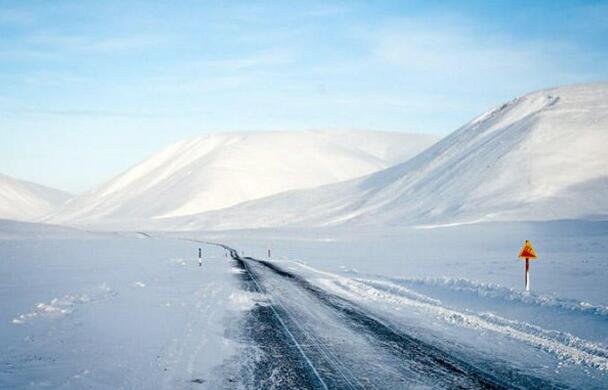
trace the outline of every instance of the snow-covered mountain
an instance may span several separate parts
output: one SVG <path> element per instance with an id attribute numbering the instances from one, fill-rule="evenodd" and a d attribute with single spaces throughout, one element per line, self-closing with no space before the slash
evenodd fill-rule
<path id="1" fill-rule="evenodd" d="M 608 82 L 543 90 L 515 99 L 481 115 L 409 161 L 365 177 L 304 191 L 296 191 L 242 204 L 225 210 L 165 221 L 164 228 L 196 229 L 262 227 L 293 225 L 371 224 L 378 225 L 423 225 L 465 223 L 487 220 L 534 220 L 608 218 Z"/>
<path id="2" fill-rule="evenodd" d="M 156 154 L 93 191 L 73 199 L 64 209 L 47 221 L 73 224 L 136 221 L 186 216 L 228 207 L 239 203 L 289 190 L 312 187 L 345 180 L 371 173 L 404 161 L 436 142 L 437 137 L 430 135 L 358 131 L 324 132 L 311 131 L 307 132 L 271 132 L 215 134 L 177 143 Z"/>
<path id="3" fill-rule="evenodd" d="M 70 194 L 54 189 L 33 183 L 16 179 L 5 175 L 0 174 L 0 218 L 5 219 L 27 221 L 36 221 L 46 215 L 55 211 L 65 203 L 71 196 Z"/>

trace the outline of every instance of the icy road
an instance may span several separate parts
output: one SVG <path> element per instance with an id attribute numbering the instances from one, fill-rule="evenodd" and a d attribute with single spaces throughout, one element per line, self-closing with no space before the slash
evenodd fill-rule
<path id="1" fill-rule="evenodd" d="M 250 386 L 258 388 L 278 386 L 288 388 L 339 389 L 442 388 L 498 389 L 503 388 L 560 388 L 558 384 L 532 376 L 490 361 L 478 361 L 472 356 L 446 351 L 413 336 L 405 329 L 364 309 L 352 301 L 323 290 L 273 262 L 239 256 L 237 251 L 229 250 L 240 272 L 242 289 L 266 295 L 266 300 L 255 307 L 248 315 L 244 333 L 263 352 L 252 370 Z"/>

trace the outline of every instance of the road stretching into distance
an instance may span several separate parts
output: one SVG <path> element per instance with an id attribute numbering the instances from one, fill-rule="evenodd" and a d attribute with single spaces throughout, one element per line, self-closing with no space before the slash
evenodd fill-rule
<path id="1" fill-rule="evenodd" d="M 222 244 L 194 240 L 190 241 L 223 247 L 230 255 L 242 290 L 264 297 L 244 317 L 240 326 L 240 340 L 253 346 L 248 366 L 242 370 L 246 388 L 351 389 L 455 388 L 464 389 L 560 388 L 564 387 L 509 367 L 507 362 L 483 361 L 459 352 L 448 351 L 417 338 L 402 325 L 397 325 L 389 319 L 370 312 L 354 302 L 323 290 L 274 262 L 239 255 L 238 251 Z M 234 384 L 226 383 L 228 389 Z"/>

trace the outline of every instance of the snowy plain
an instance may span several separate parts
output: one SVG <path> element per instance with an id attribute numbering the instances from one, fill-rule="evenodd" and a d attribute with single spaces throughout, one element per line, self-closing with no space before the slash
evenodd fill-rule
<path id="1" fill-rule="evenodd" d="M 608 297 L 606 257 L 608 249 L 608 224 L 603 222 L 560 221 L 537 223 L 497 223 L 430 229 L 405 228 L 364 230 L 356 229 L 259 230 L 222 232 L 87 233 L 40 225 L 39 235 L 32 239 L 32 224 L 18 232 L 14 223 L 3 222 L 0 246 L 0 333 L 5 346 L 0 355 L 0 388 L 255 388 L 256 362 L 263 361 L 265 352 L 247 332 L 250 312 L 280 298 L 299 311 L 297 292 L 284 281 L 261 273 L 261 283 L 269 286 L 265 294 L 242 290 L 239 270 L 223 248 L 201 242 L 219 242 L 238 250 L 241 255 L 266 260 L 271 249 L 271 263 L 306 280 L 322 290 L 346 299 L 416 337 L 494 375 L 519 377 L 516 387 L 544 387 L 605 388 L 608 384 Z M 532 293 L 523 292 L 523 263 L 515 258 L 524 239 L 531 239 L 541 258 L 532 264 Z M 281 388 L 284 379 L 274 377 L 264 384 Z M 197 248 L 204 249 L 203 267 L 197 267 Z M 326 315 L 322 307 L 305 308 L 316 316 Z"/>
<path id="2" fill-rule="evenodd" d="M 214 248 L 205 248 L 206 262 L 204 272 L 197 265 L 194 246 L 175 240 L 159 241 L 145 238 L 81 233 L 80 237 L 24 239 L 3 240 L 0 244 L 0 306 L 0 331 L 3 347 L 1 353 L 0 388 L 89 388 L 112 389 L 187 388 L 203 378 L 208 387 L 217 388 L 210 380 L 210 372 L 235 350 L 237 344 L 224 336 L 231 316 L 235 316 L 250 305 L 249 297 L 232 288 L 232 272 L 221 251 Z"/>

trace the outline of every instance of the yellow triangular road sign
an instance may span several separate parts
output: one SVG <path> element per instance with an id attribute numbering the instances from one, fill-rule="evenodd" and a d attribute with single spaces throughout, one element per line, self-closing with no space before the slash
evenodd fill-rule
<path id="1" fill-rule="evenodd" d="M 537 259 L 537 255 L 529 240 L 526 240 L 520 252 L 518 257 L 524 259 Z"/>

